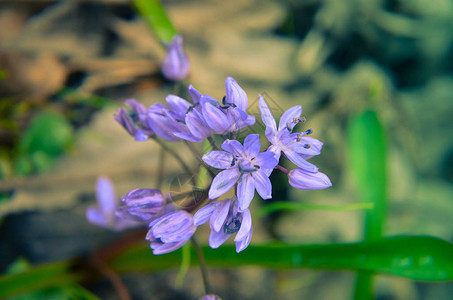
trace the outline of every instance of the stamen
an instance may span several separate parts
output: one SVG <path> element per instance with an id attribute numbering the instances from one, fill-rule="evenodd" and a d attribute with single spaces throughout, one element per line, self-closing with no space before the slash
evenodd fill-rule
<path id="1" fill-rule="evenodd" d="M 312 129 L 309 129 L 305 131 L 305 134 L 308 135 L 312 133 Z"/>
<path id="2" fill-rule="evenodd" d="M 230 166 L 233 167 L 235 164 L 237 160 L 237 159 L 234 155 Z"/>
<path id="3" fill-rule="evenodd" d="M 224 233 L 227 234 L 232 234 L 238 232 L 241 226 L 241 222 L 238 218 L 234 217 L 233 217 L 231 221 L 232 222 L 226 223 L 224 225 Z"/>
<path id="4" fill-rule="evenodd" d="M 290 122 L 287 122 L 286 127 L 287 130 L 291 133 L 292 130 Z"/>
<path id="5" fill-rule="evenodd" d="M 293 119 L 293 123 L 297 124 L 298 123 L 302 122 L 306 122 L 306 118 L 304 117 L 294 117 Z"/>
<path id="6" fill-rule="evenodd" d="M 310 149 L 311 147 L 311 145 L 309 144 L 304 144 L 303 148 L 304 147 L 306 149 Z"/>
<path id="7" fill-rule="evenodd" d="M 297 137 L 296 142 L 300 142 L 301 140 L 301 136 L 302 138 L 301 134 L 297 134 Z"/>
<path id="8" fill-rule="evenodd" d="M 250 169 L 242 168 L 241 164 L 238 164 L 238 168 L 241 174 L 244 173 L 250 173 L 254 172 L 258 170 L 257 168 Z"/>

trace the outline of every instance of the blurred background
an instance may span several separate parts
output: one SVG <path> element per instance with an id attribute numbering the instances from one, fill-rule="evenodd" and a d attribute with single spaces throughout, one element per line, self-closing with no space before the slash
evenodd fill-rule
<path id="1" fill-rule="evenodd" d="M 388 211 L 384 235 L 409 234 L 430 235 L 453 241 L 451 218 L 453 209 L 453 0 L 333 0 L 277 1 L 241 0 L 219 1 L 195 0 L 185 1 L 173 0 L 162 2 L 177 30 L 182 34 L 191 65 L 189 82 L 202 92 L 220 99 L 224 96 L 224 79 L 233 76 L 249 95 L 250 111 L 258 113 L 256 102 L 259 93 L 265 93 L 277 110 L 300 104 L 307 119 L 305 126 L 313 129 L 313 136 L 324 142 L 323 154 L 311 160 L 333 181 L 333 187 L 322 191 L 295 191 L 287 188 L 286 179 L 274 178 L 274 199 L 332 205 L 360 203 L 350 172 L 348 160 L 347 125 L 353 116 L 367 109 L 375 110 L 385 130 L 387 139 Z M 126 98 L 135 98 L 146 105 L 163 101 L 166 95 L 174 92 L 174 86 L 161 76 L 160 67 L 165 51 L 129 1 L 28 1 L 0 1 L 0 271 L 5 272 L 19 257 L 35 265 L 90 255 L 94 250 L 117 239 L 121 234 L 107 232 L 88 223 L 85 218 L 85 207 L 95 203 L 94 186 L 98 175 L 110 176 L 119 196 L 136 187 L 152 188 L 157 182 L 157 146 L 151 142 L 138 144 L 114 121 L 113 114 Z M 348 272 L 292 271 L 278 272 L 247 266 L 238 270 L 210 269 L 214 290 L 225 299 L 351 299 L 355 274 Z M 291 243 L 323 243 L 360 241 L 363 229 L 361 212 L 306 211 L 274 214 L 263 218 L 254 218 L 254 244 L 274 239 Z M 198 269 L 192 269 L 181 287 L 174 287 L 175 270 L 151 274 L 127 274 L 122 277 L 134 299 L 196 299 L 204 293 Z M 451 299 L 452 283 L 428 284 L 387 276 L 376 276 L 376 299 Z M 99 280 L 85 285 L 102 299 L 118 299 L 108 280 Z M 166 189 L 174 187 L 178 169 L 167 167 Z M 263 201 L 255 199 L 252 208 L 261 206 Z"/>

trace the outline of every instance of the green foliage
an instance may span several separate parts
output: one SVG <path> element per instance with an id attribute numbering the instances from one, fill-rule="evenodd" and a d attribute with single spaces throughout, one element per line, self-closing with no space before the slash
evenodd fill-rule
<path id="1" fill-rule="evenodd" d="M 312 210 L 338 211 L 362 210 L 373 209 L 373 203 L 361 203 L 345 205 L 338 205 L 334 206 L 330 205 L 323 205 L 302 203 L 286 202 L 282 201 L 280 202 L 274 202 L 263 206 L 258 213 L 259 215 L 263 215 L 278 211 L 286 210 L 287 211 Z"/>
<path id="2" fill-rule="evenodd" d="M 61 154 L 71 144 L 73 137 L 72 132 L 72 128 L 65 118 L 58 114 L 50 112 L 43 112 L 34 119 L 27 130 L 22 136 L 19 147 L 21 152 L 27 154 L 33 154 L 37 152 L 42 152 L 50 156 L 56 156 Z"/>
<path id="3" fill-rule="evenodd" d="M 56 157 L 62 154 L 73 142 L 74 137 L 72 127 L 66 119 L 57 113 L 49 112 L 44 112 L 36 116 L 22 136 L 19 143 L 19 155 L 16 160 L 16 163 L 14 168 L 17 175 L 24 175 L 29 174 L 35 171 L 42 171 L 48 168 Z"/>
<path id="4" fill-rule="evenodd" d="M 347 244 L 308 245 L 251 245 L 243 252 L 236 254 L 234 245 L 225 245 L 217 249 L 212 249 L 206 246 L 203 247 L 206 264 L 209 266 L 230 268 L 254 265 L 279 270 L 301 269 L 306 268 L 333 270 L 357 270 L 375 272 L 403 277 L 415 280 L 436 282 L 443 281 L 453 281 L 453 244 L 437 238 L 425 236 L 400 236 L 366 242 Z M 82 268 L 74 266 L 71 262 L 63 262 L 30 269 L 22 273 L 0 277 L 0 298 L 9 297 L 24 293 L 62 286 L 69 286 L 84 278 L 83 273 L 73 273 Z M 181 255 L 179 251 L 160 256 L 153 255 L 148 246 L 139 246 L 129 249 L 110 260 L 108 264 L 113 271 L 120 272 L 141 271 L 150 272 L 179 267 L 181 263 Z M 196 265 L 197 261 L 190 260 L 190 265 Z M 193 251 L 191 255 L 196 255 Z"/>
<path id="5" fill-rule="evenodd" d="M 384 131 L 379 121 L 375 112 L 367 111 L 355 117 L 350 121 L 348 130 L 349 154 L 349 159 L 351 171 L 356 183 L 359 194 L 363 202 L 368 203 L 373 203 L 374 208 L 366 211 L 366 225 L 364 235 L 366 239 L 373 239 L 380 238 L 382 234 L 383 221 L 385 220 L 386 210 L 386 143 Z"/>
<path id="6" fill-rule="evenodd" d="M 68 272 L 68 264 L 58 264 L 37 268 L 31 268 L 28 262 L 24 258 L 19 258 L 10 265 L 6 271 L 4 276 L 0 279 L 0 296 L 5 297 L 10 300 L 46 300 L 53 299 L 58 300 L 62 299 L 83 300 L 99 300 L 99 298 L 75 282 L 75 277 Z M 8 278 L 20 278 L 20 280 L 8 280 Z M 6 278 L 7 285 L 1 283 Z"/>
<path id="7" fill-rule="evenodd" d="M 145 20 L 156 35 L 160 41 L 168 43 L 172 41 L 173 36 L 178 33 L 169 18 L 162 5 L 158 0 L 132 0 L 139 12 Z"/>
<path id="8" fill-rule="evenodd" d="M 379 121 L 376 113 L 372 111 L 367 111 L 352 118 L 349 124 L 348 131 L 349 159 L 351 171 L 357 185 L 357 189 L 363 202 L 373 204 L 373 208 L 365 212 L 364 240 L 376 240 L 382 238 L 383 225 L 385 220 L 387 207 L 386 194 L 386 140 L 383 128 Z M 358 273 L 355 290 L 355 299 L 368 299 L 372 298 L 372 274 L 366 270 Z M 380 92 L 377 85 L 371 88 L 371 96 Z"/>

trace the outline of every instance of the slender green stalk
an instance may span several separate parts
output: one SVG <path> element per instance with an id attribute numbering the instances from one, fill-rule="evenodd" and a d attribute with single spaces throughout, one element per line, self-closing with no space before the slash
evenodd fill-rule
<path id="1" fill-rule="evenodd" d="M 313 210 L 336 211 L 340 211 L 363 210 L 371 209 L 374 207 L 373 203 L 359 203 L 344 205 L 326 205 L 312 204 L 302 203 L 286 202 L 282 201 L 280 202 L 275 202 L 265 205 L 258 211 L 258 215 L 265 215 L 277 211 L 286 210 L 290 211 L 307 210 Z"/>
<path id="2" fill-rule="evenodd" d="M 195 187 L 196 183 L 195 174 L 176 152 L 159 139 L 155 137 L 154 136 L 154 140 L 166 151 L 170 154 L 179 162 L 181 166 L 184 170 L 190 177 L 191 182 Z"/>
<path id="3" fill-rule="evenodd" d="M 365 210 L 364 229 L 363 236 L 365 241 L 372 241 L 381 239 L 383 235 L 383 229 L 387 210 L 386 187 L 386 141 L 383 127 L 374 111 L 365 111 L 365 112 L 353 118 L 348 127 L 349 157 L 350 164 L 353 175 L 356 182 L 358 191 L 363 203 L 369 203 L 373 204 L 373 209 Z M 359 300 L 366 300 L 372 298 L 373 282 L 373 273 L 366 271 L 359 271 L 355 286 L 354 299 Z"/>
<path id="4" fill-rule="evenodd" d="M 206 294 L 210 294 L 211 292 L 211 288 L 209 282 L 206 265 L 203 253 L 194 236 L 191 239 L 192 244 L 194 247 L 197 254 L 200 267 L 201 271 Z"/>
<path id="5" fill-rule="evenodd" d="M 159 40 L 165 43 L 171 42 L 173 37 L 177 32 L 161 3 L 157 0 L 132 0 L 132 1 L 139 12 L 148 24 Z"/>

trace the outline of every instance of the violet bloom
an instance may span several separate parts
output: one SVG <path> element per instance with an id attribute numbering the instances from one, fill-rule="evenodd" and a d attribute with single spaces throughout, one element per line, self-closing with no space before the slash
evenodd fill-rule
<path id="1" fill-rule="evenodd" d="M 152 189 L 133 189 L 120 199 L 125 204 L 124 208 L 127 209 L 128 213 L 131 215 L 137 216 L 143 220 L 148 222 L 164 213 L 164 210 L 166 203 L 165 199 L 160 190 Z"/>
<path id="2" fill-rule="evenodd" d="M 217 248 L 223 244 L 233 233 L 237 233 L 234 240 L 236 244 L 236 252 L 240 252 L 246 248 L 249 244 L 252 236 L 253 230 L 250 212 L 248 208 L 241 212 L 239 212 L 235 201 L 231 199 L 227 199 L 211 203 L 200 209 L 194 216 L 193 220 L 196 227 L 209 221 L 211 232 L 209 238 L 209 244 L 211 248 Z"/>
<path id="3" fill-rule="evenodd" d="M 145 238 L 150 241 L 150 246 L 154 254 L 156 255 L 168 253 L 176 250 L 183 246 L 192 236 L 196 229 L 193 223 L 192 215 L 185 211 L 181 210 L 177 210 L 168 213 L 156 219 L 149 224 L 150 228 Z"/>
<path id="4" fill-rule="evenodd" d="M 112 184 L 108 178 L 104 177 L 100 177 L 97 181 L 96 192 L 98 204 L 97 206 L 91 206 L 86 209 L 86 217 L 89 222 L 104 228 L 119 231 L 129 228 L 138 227 L 144 224 L 137 218 L 128 214 L 124 214 L 123 217 L 119 217 L 115 214 L 119 207 L 119 199 L 116 198 L 115 192 Z"/>
<path id="5" fill-rule="evenodd" d="M 312 131 L 308 130 L 302 133 L 291 133 L 295 125 L 304 119 L 300 117 L 303 109 L 300 105 L 295 106 L 285 111 L 280 118 L 278 130 L 277 128 L 275 119 L 272 114 L 263 97 L 259 94 L 259 104 L 262 120 L 266 126 L 266 130 L 265 134 L 271 144 L 268 150 L 274 153 L 277 161 L 280 157 L 282 151 L 288 159 L 301 168 L 310 172 L 317 172 L 319 168 L 305 160 L 308 159 L 315 155 L 319 155 L 323 144 L 319 140 L 305 136 Z"/>
<path id="6" fill-rule="evenodd" d="M 302 169 L 294 169 L 288 172 L 288 177 L 290 185 L 297 189 L 306 190 L 315 190 L 324 189 L 333 185 L 330 180 L 324 173 L 318 172 L 312 173 Z"/>
<path id="7" fill-rule="evenodd" d="M 166 97 L 167 105 L 160 103 L 152 105 L 148 111 L 148 124 L 158 136 L 168 141 L 174 142 L 183 139 L 194 142 L 200 142 L 204 140 L 214 132 L 206 123 L 201 111 L 201 107 L 198 104 L 202 96 L 193 86 L 189 86 L 188 90 L 194 104 L 176 95 L 169 95 Z"/>
<path id="8" fill-rule="evenodd" d="M 173 37 L 173 38 L 162 64 L 162 72 L 165 77 L 170 80 L 179 81 L 185 78 L 188 74 L 190 69 L 190 65 L 186 54 L 183 49 L 183 40 L 181 36 L 177 35 Z"/>
<path id="9" fill-rule="evenodd" d="M 223 300 L 220 297 L 214 294 L 208 294 L 204 295 L 201 299 L 200 297 L 200 300 Z"/>
<path id="10" fill-rule="evenodd" d="M 200 100 L 202 111 L 206 123 L 216 134 L 224 134 L 242 129 L 247 126 L 253 125 L 255 122 L 255 117 L 247 115 L 246 111 L 248 104 L 248 99 L 245 92 L 232 77 L 227 77 L 225 83 L 226 95 L 221 104 L 214 98 L 208 95 L 203 95 Z"/>
<path id="11" fill-rule="evenodd" d="M 117 110 L 114 116 L 114 119 L 127 130 L 130 135 L 134 137 L 136 141 L 146 141 L 148 137 L 154 134 L 150 127 L 148 125 L 146 120 L 147 116 L 147 109 L 140 103 L 133 99 L 125 99 L 125 104 L 129 106 L 131 110 L 127 110 L 124 108 Z"/>
<path id="12" fill-rule="evenodd" d="M 259 134 L 249 134 L 244 141 L 244 145 L 235 140 L 226 140 L 221 146 L 224 151 L 211 151 L 204 155 L 202 160 L 216 169 L 225 169 L 215 176 L 211 185 L 209 192 L 209 199 L 214 199 L 219 197 L 227 192 L 238 182 L 237 193 L 239 211 L 243 211 L 247 209 L 254 196 L 255 189 L 263 199 L 270 199 L 272 190 L 271 183 L 265 171 L 267 169 L 273 169 L 278 163 L 272 152 L 265 152 L 259 153 L 260 149 Z"/>

